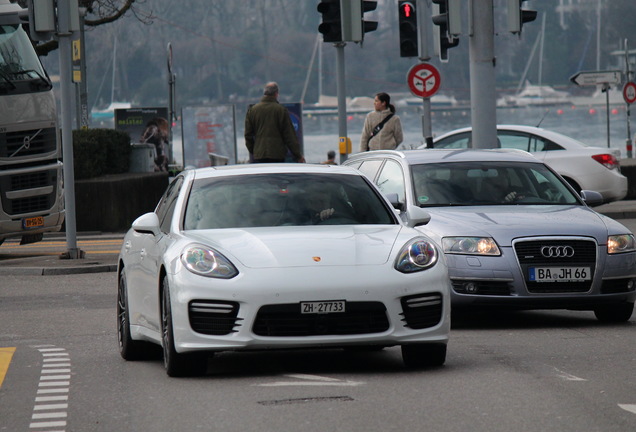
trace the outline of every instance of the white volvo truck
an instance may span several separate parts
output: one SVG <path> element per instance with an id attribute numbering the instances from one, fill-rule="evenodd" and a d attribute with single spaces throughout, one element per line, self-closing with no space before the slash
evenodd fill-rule
<path id="1" fill-rule="evenodd" d="M 58 130 L 56 104 L 51 82 L 38 57 L 21 22 L 19 15 L 21 7 L 6 0 L 0 0 L 0 244 L 7 238 L 21 237 L 21 245 L 41 240 L 45 232 L 60 231 L 64 220 L 63 171 L 61 141 Z"/>

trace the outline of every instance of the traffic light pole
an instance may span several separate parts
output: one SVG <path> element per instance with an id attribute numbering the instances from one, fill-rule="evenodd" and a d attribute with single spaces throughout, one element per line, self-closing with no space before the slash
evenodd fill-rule
<path id="1" fill-rule="evenodd" d="M 417 0 L 416 5 L 418 24 L 419 50 L 419 61 L 424 62 L 430 60 L 430 57 L 428 45 L 428 30 L 430 26 L 429 24 L 431 17 L 429 2 L 425 0 Z M 423 137 L 426 143 L 427 147 L 432 147 L 433 143 L 432 131 L 431 104 L 430 98 L 422 98 L 422 115 L 421 119 L 422 123 L 422 131 Z"/>
<path id="2" fill-rule="evenodd" d="M 345 59 L 344 48 L 347 44 L 344 42 L 340 42 L 333 44 L 336 48 L 337 88 L 338 114 L 338 122 L 339 138 L 347 138 L 346 107 L 345 69 Z M 347 155 L 341 152 L 340 157 L 340 164 L 347 160 Z"/>
<path id="3" fill-rule="evenodd" d="M 472 148 L 493 148 L 497 147 L 496 112 L 495 63 L 494 46 L 494 29 L 493 0 L 469 0 L 470 25 L 471 33 L 469 39 L 470 73 L 471 112 L 472 132 Z"/>
<path id="4" fill-rule="evenodd" d="M 70 17 L 70 7 L 69 0 L 58 0 L 57 9 L 59 47 L 60 81 L 62 132 L 62 146 L 64 165 L 64 173 L 63 177 L 64 183 L 65 207 L 65 220 L 67 251 L 62 257 L 70 259 L 78 259 L 83 257 L 84 253 L 77 247 L 76 228 L 75 199 L 72 129 L 72 85 L 71 74 L 72 52 L 71 40 L 72 36 Z"/>

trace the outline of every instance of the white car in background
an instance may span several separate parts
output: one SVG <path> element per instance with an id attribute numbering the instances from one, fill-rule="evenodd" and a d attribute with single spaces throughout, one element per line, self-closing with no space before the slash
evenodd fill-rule
<path id="1" fill-rule="evenodd" d="M 623 199 L 627 195 L 628 187 L 627 178 L 620 173 L 620 151 L 616 149 L 589 146 L 579 141 L 559 133 L 536 127 L 519 125 L 497 125 L 498 147 L 520 149 L 528 152 L 551 167 L 559 174 L 578 192 L 582 190 L 590 190 L 600 192 L 605 203 Z M 471 147 L 471 126 L 449 132 L 434 139 L 433 148 L 458 149 Z"/>

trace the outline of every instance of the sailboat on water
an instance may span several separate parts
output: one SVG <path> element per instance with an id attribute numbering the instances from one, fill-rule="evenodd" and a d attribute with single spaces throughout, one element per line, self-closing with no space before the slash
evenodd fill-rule
<path id="1" fill-rule="evenodd" d="M 558 105 L 570 104 L 571 100 L 570 93 L 557 90 L 547 85 L 542 85 L 542 73 L 543 47 L 545 31 L 545 13 L 543 16 L 541 32 L 538 35 L 516 92 L 514 95 L 507 95 L 503 96 L 497 100 L 497 107 L 517 107 Z M 533 59 L 537 48 L 540 44 L 538 84 L 531 84 L 527 77 L 528 70 Z"/>
<path id="2" fill-rule="evenodd" d="M 100 110 L 93 107 L 91 111 L 91 117 L 96 120 L 101 121 L 105 121 L 113 119 L 115 109 L 127 109 L 132 107 L 131 103 L 127 102 L 120 102 L 114 101 L 116 78 L 116 65 L 117 43 L 117 39 L 115 36 L 114 42 L 112 62 L 112 71 L 111 94 L 111 103 L 105 108 Z M 104 80 L 102 80 L 98 94 L 101 90 Z"/>

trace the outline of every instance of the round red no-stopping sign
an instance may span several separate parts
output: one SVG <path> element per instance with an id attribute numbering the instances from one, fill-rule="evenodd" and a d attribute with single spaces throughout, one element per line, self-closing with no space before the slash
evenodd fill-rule
<path id="1" fill-rule="evenodd" d="M 441 77 L 439 71 L 432 65 L 426 63 L 422 63 L 412 67 L 407 74 L 407 83 L 412 93 L 416 96 L 427 98 L 431 97 L 439 90 L 441 83 Z"/>
<path id="2" fill-rule="evenodd" d="M 631 104 L 635 102 L 636 102 L 636 83 L 632 82 L 628 82 L 624 85 L 623 90 L 623 96 L 626 103 Z"/>

